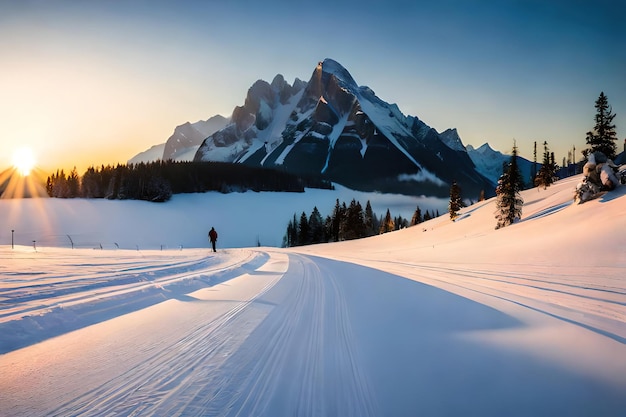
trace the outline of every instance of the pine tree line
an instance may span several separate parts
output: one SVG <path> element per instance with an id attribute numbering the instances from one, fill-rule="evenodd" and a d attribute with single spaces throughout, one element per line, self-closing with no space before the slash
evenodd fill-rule
<path id="1" fill-rule="evenodd" d="M 393 218 L 388 208 L 385 216 L 377 217 L 373 211 L 369 199 L 364 209 L 359 201 L 353 199 L 348 206 L 345 202 L 340 203 L 338 198 L 331 214 L 323 218 L 316 205 L 309 216 L 303 211 L 299 217 L 296 213 L 289 221 L 283 241 L 283 247 L 290 247 L 357 239 L 385 233 L 414 225 L 435 217 L 435 212 L 426 212 L 422 217 L 421 210 L 418 205 L 411 221 L 405 219 L 400 215 Z"/>
<path id="2" fill-rule="evenodd" d="M 305 187 L 331 189 L 331 184 L 325 180 L 314 178 L 304 178 L 286 172 L 237 164 L 214 162 L 189 162 L 158 161 L 154 162 L 112 166 L 90 167 L 81 178 L 75 168 L 67 176 L 62 169 L 47 178 L 46 189 L 49 197 L 66 198 L 86 198 L 131 199 L 161 202 L 169 200 L 173 194 L 211 191 L 228 192 L 252 190 L 257 191 L 272 191 L 303 192 Z"/>

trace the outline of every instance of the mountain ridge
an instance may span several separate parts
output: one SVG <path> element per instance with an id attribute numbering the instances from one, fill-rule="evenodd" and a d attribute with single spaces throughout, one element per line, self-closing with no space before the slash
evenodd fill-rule
<path id="1" fill-rule="evenodd" d="M 177 145 L 192 136 L 196 138 L 195 144 L 165 152 L 163 158 L 174 155 L 179 160 L 214 161 L 247 164 L 289 171 L 299 175 L 318 176 L 357 190 L 368 191 L 395 192 L 411 195 L 446 196 L 453 180 L 459 184 L 467 197 L 476 196 L 483 190 L 488 196 L 493 194 L 497 179 L 492 168 L 487 169 L 471 146 L 465 147 L 456 129 L 452 128 L 440 133 L 416 116 L 405 116 L 396 104 L 390 104 L 378 97 L 370 87 L 358 85 L 347 69 L 335 60 L 327 58 L 318 63 L 307 82 L 296 78 L 290 85 L 280 73 L 269 83 L 259 78 L 248 90 L 243 105 L 235 107 L 230 118 L 223 118 L 225 125 L 206 136 L 198 146 L 197 124 L 185 123 L 177 128 L 168 142 L 176 140 Z"/>
<path id="2" fill-rule="evenodd" d="M 379 98 L 369 86 L 359 86 L 347 70 L 336 61 L 327 58 L 317 64 L 308 82 L 290 86 L 281 78 L 272 84 L 259 80 L 249 89 L 244 105 L 236 107 L 229 125 L 205 139 L 194 157 L 195 161 L 216 161 L 251 164 L 283 169 L 302 175 L 317 175 L 349 187 L 366 191 L 399 192 L 407 194 L 444 195 L 449 192 L 449 184 L 456 180 L 471 193 L 478 195 L 480 189 L 490 193 L 492 184 L 476 170 L 467 154 L 448 147 L 441 141 L 437 132 L 416 117 L 404 115 L 396 104 L 390 104 Z"/>

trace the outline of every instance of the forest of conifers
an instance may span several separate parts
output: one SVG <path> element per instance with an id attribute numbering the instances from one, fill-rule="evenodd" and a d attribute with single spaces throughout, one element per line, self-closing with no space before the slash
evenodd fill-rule
<path id="1" fill-rule="evenodd" d="M 282 171 L 248 166 L 240 164 L 213 162 L 189 162 L 158 161 L 154 162 L 112 166 L 108 165 L 99 168 L 89 167 L 81 178 L 74 169 L 67 175 L 61 170 L 47 178 L 46 191 L 50 197 L 65 198 L 78 198 L 134 199 L 161 202 L 169 200 L 172 194 L 217 191 L 221 192 L 268 191 L 303 192 L 305 188 L 320 188 L 329 189 L 333 186 L 327 181 L 317 178 L 305 178 Z"/>

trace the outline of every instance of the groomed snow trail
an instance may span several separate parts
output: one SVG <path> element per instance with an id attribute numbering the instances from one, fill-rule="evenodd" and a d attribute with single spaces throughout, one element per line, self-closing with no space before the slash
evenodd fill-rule
<path id="1" fill-rule="evenodd" d="M 376 416 L 376 412 L 366 376 L 361 369 L 345 296 L 332 271 L 322 272 L 316 263 L 303 256 L 272 252 L 251 257 L 265 259 L 264 264 L 213 287 L 203 289 L 103 322 L 0 356 L 0 369 L 5 377 L 0 382 L 4 397 L 0 402 L 0 415 L 94 415 L 179 415 L 190 416 L 309 415 Z M 47 358 L 48 352 L 71 346 L 52 361 Z M 167 281 L 169 265 L 160 269 L 160 280 Z M 235 255 L 232 262 L 240 264 L 250 256 Z M 27 366 L 28 361 L 40 363 L 42 370 Z M 212 273 L 206 268 L 199 268 L 205 276 Z"/>
<path id="2" fill-rule="evenodd" d="M 372 403 L 373 394 L 369 391 L 367 380 L 359 368 L 359 361 L 347 311 L 345 296 L 335 281 L 336 277 L 332 274 L 323 273 L 315 263 L 305 257 L 290 254 L 288 271 L 277 285 L 256 301 L 274 306 L 271 312 L 221 370 L 215 373 L 209 390 L 199 402 L 193 404 L 193 413 L 182 409 L 184 415 L 249 416 L 270 416 L 287 415 L 310 416 L 376 416 Z"/>
<path id="3" fill-rule="evenodd" d="M 375 416 L 366 378 L 359 369 L 355 343 L 346 309 L 345 299 L 332 274 L 323 274 L 315 263 L 302 256 L 291 255 L 287 272 L 275 286 L 276 278 L 270 280 L 253 299 L 238 303 L 217 318 L 200 326 L 170 346 L 165 346 L 129 370 L 55 410 L 51 415 L 132 415 L 237 416 L 284 415 L 315 416 Z M 252 278 L 263 275 L 262 267 Z"/>
<path id="4" fill-rule="evenodd" d="M 442 279 L 447 272 L 458 276 L 461 270 L 417 269 L 399 264 L 396 274 L 366 266 L 284 250 L 226 250 L 211 261 L 196 259 L 214 266 L 192 267 L 206 284 L 202 289 L 190 284 L 187 294 L 179 286 L 165 301 L 106 320 L 0 356 L 0 415 L 7 416 L 336 416 L 454 416 L 459 415 L 502 416 L 618 416 L 626 406 L 626 379 L 621 372 L 604 369 L 610 374 L 595 373 L 570 362 L 583 362 L 588 354 L 584 349 L 570 349 L 566 363 L 532 354 L 532 348 L 566 336 L 570 341 L 554 345 L 557 352 L 570 343 L 580 343 L 606 358 L 623 359 L 624 345 L 612 338 L 517 304 L 511 293 L 497 292 L 483 296 L 505 303 L 512 301 L 519 311 L 498 308 L 498 303 L 483 303 L 407 278 L 411 271 Z M 180 271 L 166 271 L 174 262 L 165 262 L 158 275 L 167 282 L 167 274 L 178 275 Z M 531 291 L 538 283 L 512 277 L 516 285 L 528 285 Z M 220 271 L 216 264 L 229 265 Z"/>

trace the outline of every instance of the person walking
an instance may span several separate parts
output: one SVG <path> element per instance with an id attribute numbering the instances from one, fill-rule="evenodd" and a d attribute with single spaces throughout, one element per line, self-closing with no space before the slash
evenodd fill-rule
<path id="1" fill-rule="evenodd" d="M 216 243 L 218 235 L 214 227 L 212 227 L 208 234 L 209 239 L 211 243 L 213 252 L 216 252 Z"/>

